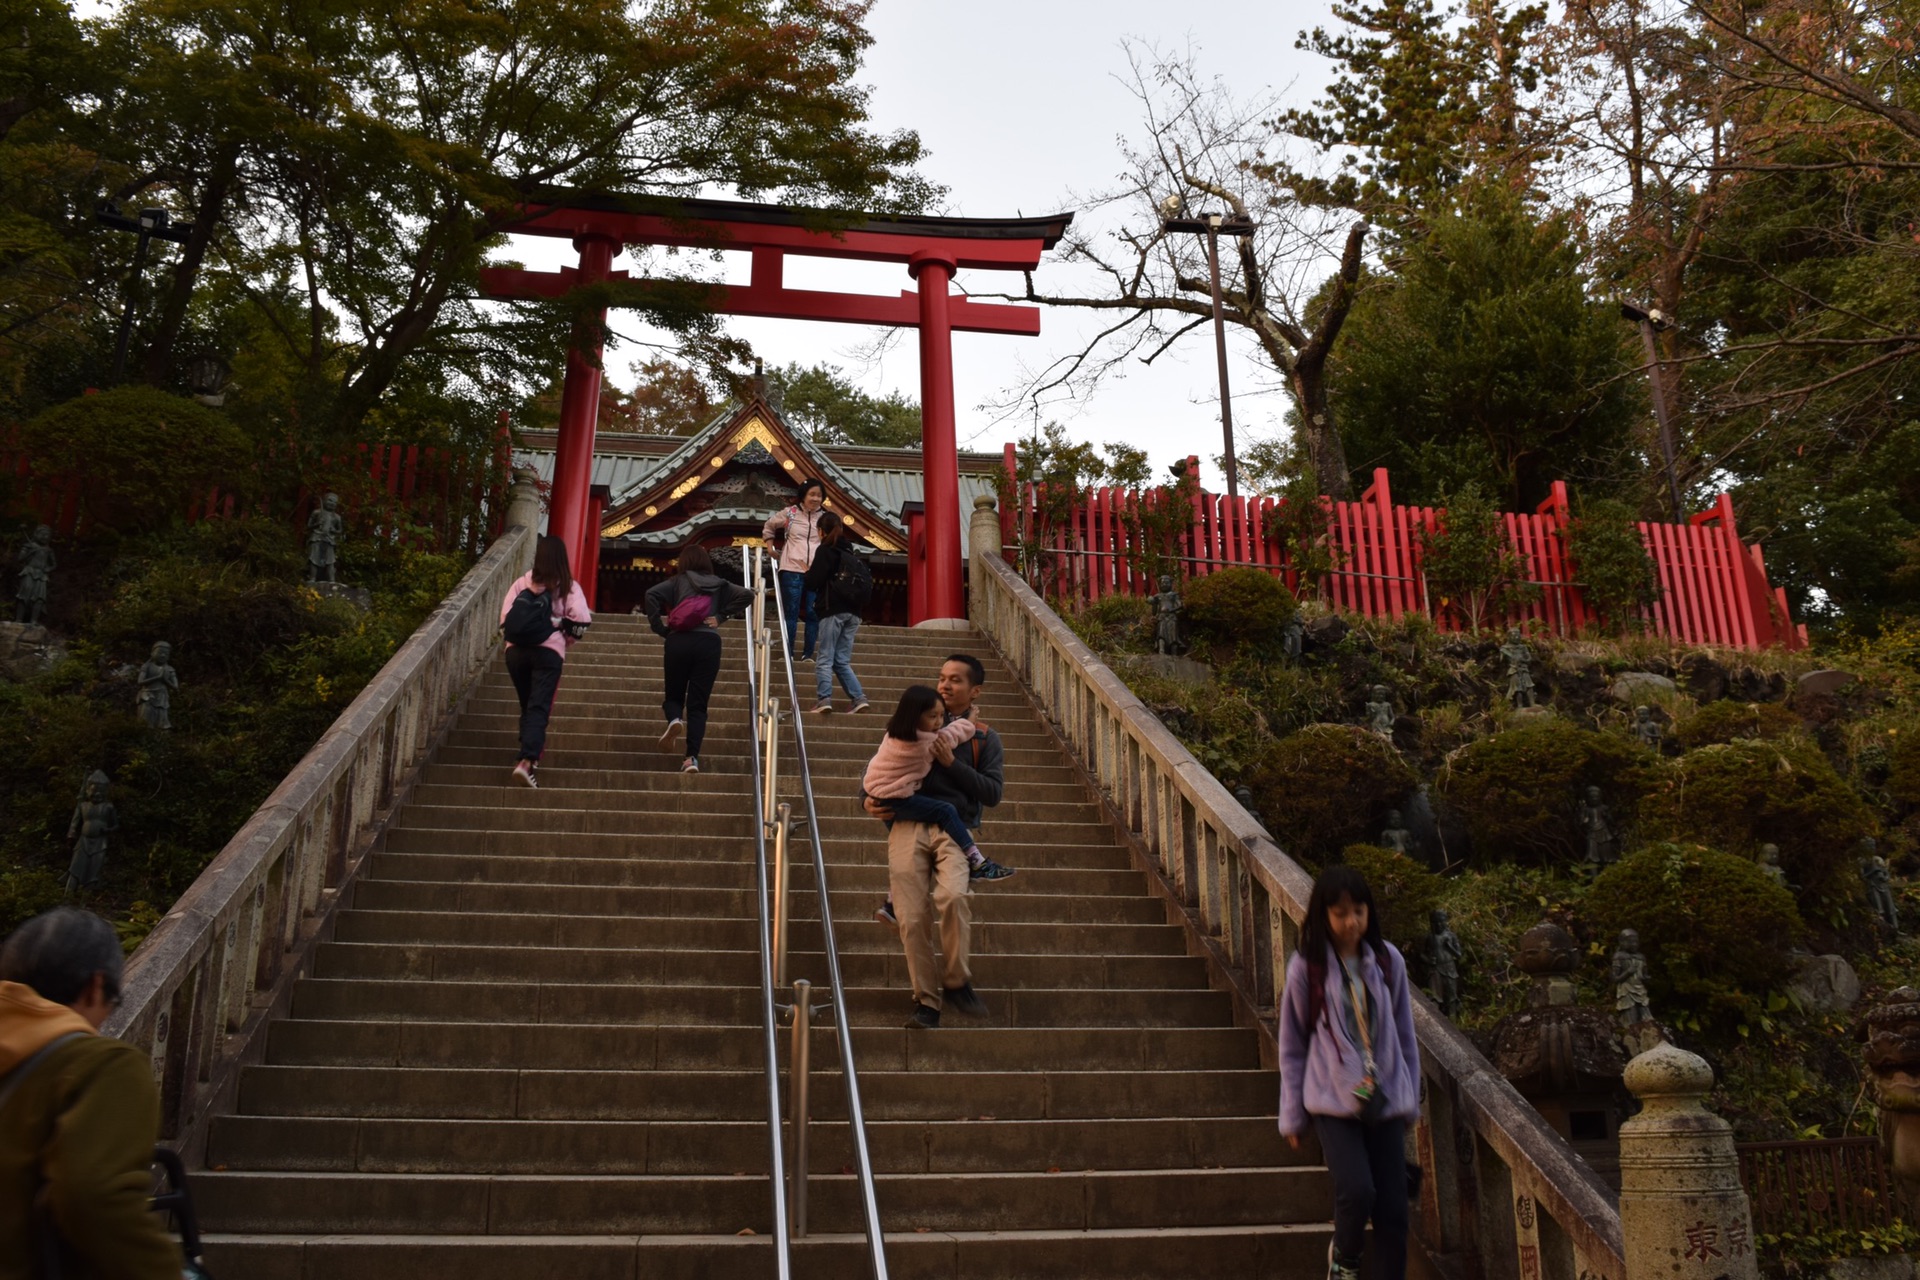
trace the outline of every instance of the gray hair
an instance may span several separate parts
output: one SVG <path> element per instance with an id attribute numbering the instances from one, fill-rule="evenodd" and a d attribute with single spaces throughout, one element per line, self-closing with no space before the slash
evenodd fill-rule
<path id="1" fill-rule="evenodd" d="M 98 915 L 72 907 L 60 907 L 33 918 L 15 930 L 0 948 L 0 980 L 22 983 L 56 1004 L 71 1004 L 84 994 L 96 973 L 102 977 L 102 994 L 109 1000 L 117 999 L 122 985 L 124 959 L 121 944 L 113 927 Z"/>

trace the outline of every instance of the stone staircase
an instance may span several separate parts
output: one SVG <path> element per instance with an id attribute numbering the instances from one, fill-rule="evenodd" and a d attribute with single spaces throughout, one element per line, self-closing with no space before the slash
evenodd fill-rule
<path id="1" fill-rule="evenodd" d="M 234 1113 L 215 1118 L 195 1188 L 214 1272 L 254 1280 L 730 1277 L 773 1276 L 748 770 L 745 630 L 733 623 L 700 775 L 659 750 L 659 643 L 638 618 L 606 617 L 567 664 L 538 792 L 510 783 L 516 710 L 497 659 L 341 910 L 285 1018 L 269 1026 L 265 1061 L 244 1068 Z M 1324 1172 L 1289 1152 L 1275 1131 L 1276 1079 L 1162 906 L 1004 666 L 979 637 L 864 627 L 855 654 L 874 712 L 808 718 L 806 726 L 892 1276 L 1307 1276 L 1323 1271 L 1330 1200 Z M 898 940 L 869 917 L 885 890 L 884 833 L 855 803 L 858 777 L 902 688 L 931 679 L 951 650 L 972 650 L 989 671 L 981 708 L 1007 744 L 1007 799 L 989 815 L 982 846 L 1021 874 L 975 894 L 975 981 L 992 1015 L 918 1032 L 902 1028 L 911 1004 Z M 797 1275 L 857 1278 L 868 1271 L 832 1026 L 815 1028 L 810 1235 L 793 1246 Z M 793 976 L 825 981 L 813 878 L 797 840 Z M 782 798 L 798 801 L 790 734 L 781 745 Z"/>

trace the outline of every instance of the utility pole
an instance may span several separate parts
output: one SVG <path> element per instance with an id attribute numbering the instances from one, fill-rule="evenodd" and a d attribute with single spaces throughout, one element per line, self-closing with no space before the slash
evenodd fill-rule
<path id="1" fill-rule="evenodd" d="M 1180 232 L 1206 235 L 1219 383 L 1227 497 L 1238 498 L 1237 462 L 1231 413 L 1229 378 L 1220 275 L 1218 243 L 1221 234 L 1243 238 L 1254 234 L 1255 224 L 1248 218 L 1228 218 L 1216 213 L 1196 218 L 1176 216 L 1181 210 L 1180 198 L 1175 195 L 1162 204 L 1162 232 Z"/>
<path id="2" fill-rule="evenodd" d="M 1650 390 L 1664 462 L 1674 523 L 1684 523 L 1686 519 L 1677 482 L 1673 443 L 1668 409 L 1661 376 L 1656 334 L 1672 327 L 1671 319 L 1657 308 L 1645 307 L 1623 300 L 1619 304 L 1622 317 L 1637 323 L 1642 336 L 1646 356 Z"/>
<path id="3" fill-rule="evenodd" d="M 123 215 L 115 204 L 106 203 L 95 211 L 95 220 L 112 228 L 137 234 L 138 238 L 126 300 L 118 330 L 108 385 L 117 386 L 124 376 L 137 300 L 140 290 L 150 241 L 156 238 L 184 244 L 194 231 L 192 223 L 172 224 L 167 210 L 156 208 L 141 209 L 133 219 Z"/>

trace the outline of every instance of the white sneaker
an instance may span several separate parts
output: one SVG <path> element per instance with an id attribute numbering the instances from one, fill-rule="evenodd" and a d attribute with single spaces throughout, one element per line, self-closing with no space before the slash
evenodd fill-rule
<path id="1" fill-rule="evenodd" d="M 516 763 L 513 769 L 514 778 L 529 787 L 537 788 L 538 784 L 534 774 L 534 762 L 524 759 Z"/>
<path id="2" fill-rule="evenodd" d="M 819 700 L 810 710 L 811 714 L 827 714 L 833 712 L 833 704 L 830 698 Z"/>
<path id="3" fill-rule="evenodd" d="M 683 773 L 698 773 L 700 769 L 698 757 L 690 756 L 683 761 L 682 770 Z"/>
<path id="4" fill-rule="evenodd" d="M 669 722 L 659 739 L 660 747 L 665 750 L 671 751 L 676 744 L 679 736 L 684 727 L 683 719 L 676 718 Z"/>

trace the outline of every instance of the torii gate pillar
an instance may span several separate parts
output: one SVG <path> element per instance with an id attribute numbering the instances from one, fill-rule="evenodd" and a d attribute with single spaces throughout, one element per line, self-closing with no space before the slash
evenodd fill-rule
<path id="1" fill-rule="evenodd" d="M 908 268 L 918 284 L 920 368 L 923 435 L 922 452 L 926 539 L 926 617 L 916 625 L 942 626 L 964 621 L 967 616 L 961 552 L 957 436 L 954 401 L 949 286 L 956 264 L 951 257 L 923 252 L 911 257 Z"/>
<path id="2" fill-rule="evenodd" d="M 558 427 L 548 532 L 565 539 L 574 581 L 584 584 L 593 582 L 599 557 L 599 529 L 592 521 L 590 488 L 602 377 L 603 335 L 607 311 L 603 308 L 594 316 L 579 319 L 567 354 Z M 603 236 L 585 235 L 574 240 L 580 256 L 576 285 L 593 285 L 610 279 L 612 259 L 621 247 L 618 241 Z"/>

